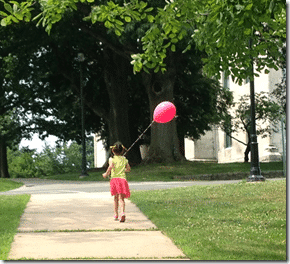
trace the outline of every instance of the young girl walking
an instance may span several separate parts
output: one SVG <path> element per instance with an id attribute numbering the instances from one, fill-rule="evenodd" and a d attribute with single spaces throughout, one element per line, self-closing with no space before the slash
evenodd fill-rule
<path id="1" fill-rule="evenodd" d="M 110 187 L 111 195 L 114 196 L 114 218 L 117 222 L 118 218 L 118 213 L 119 201 L 120 205 L 121 213 L 120 222 L 125 222 L 125 198 L 130 198 L 130 192 L 128 183 L 126 179 L 126 172 L 130 172 L 131 168 L 127 159 L 123 155 L 126 149 L 121 142 L 117 142 L 111 147 L 112 153 L 113 151 L 114 156 L 109 159 L 109 166 L 107 170 L 103 175 L 104 179 L 111 174 Z"/>

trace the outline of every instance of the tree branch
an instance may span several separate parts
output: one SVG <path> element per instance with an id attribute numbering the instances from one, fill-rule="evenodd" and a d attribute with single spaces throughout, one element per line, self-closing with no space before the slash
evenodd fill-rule
<path id="1" fill-rule="evenodd" d="M 247 146 L 247 144 L 243 142 L 229 134 L 230 133 L 225 132 L 226 134 L 227 135 L 231 138 L 239 142 L 240 143 L 241 143 L 246 146 Z"/>
<path id="2" fill-rule="evenodd" d="M 138 53 L 137 48 L 134 52 L 132 47 L 131 46 L 132 50 L 131 51 L 127 50 L 127 51 L 120 48 L 111 43 L 108 39 L 100 34 L 98 34 L 89 28 L 81 25 L 80 27 L 82 31 L 83 31 L 91 36 L 98 41 L 103 43 L 104 44 L 113 51 L 127 60 L 131 61 L 131 55 L 135 53 Z"/>
<path id="3" fill-rule="evenodd" d="M 72 90 L 80 96 L 80 89 L 78 85 L 77 86 L 76 81 L 74 77 L 73 71 L 69 71 L 67 67 L 59 67 L 59 70 L 63 77 L 69 80 Z M 93 104 L 95 103 L 91 102 L 86 98 L 84 98 L 84 103 L 98 116 L 102 118 L 107 122 L 109 121 L 107 112 L 104 108 L 100 107 L 98 107 L 98 104 Z M 55 53 L 58 61 L 60 63 L 63 61 L 60 59 L 61 57 L 58 53 L 58 47 L 52 43 L 51 42 L 51 46 Z"/>

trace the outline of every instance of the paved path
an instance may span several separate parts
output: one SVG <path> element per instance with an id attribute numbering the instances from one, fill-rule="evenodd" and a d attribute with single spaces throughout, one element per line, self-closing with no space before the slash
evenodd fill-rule
<path id="1" fill-rule="evenodd" d="M 93 193 L 47 194 L 32 195 L 23 215 L 22 215 L 18 232 L 14 238 L 9 256 L 9 260 L 29 259 L 40 260 L 79 259 L 85 258 L 94 259 L 129 259 L 133 258 L 142 259 L 170 259 L 185 257 L 181 250 L 177 248 L 169 238 L 162 234 L 150 220 L 132 203 L 126 199 L 126 221 L 122 223 L 113 220 L 113 199 L 109 192 Z"/>
<path id="2" fill-rule="evenodd" d="M 109 181 L 103 182 L 79 181 L 72 181 L 50 180 L 46 180 L 34 178 L 27 179 L 23 178 L 21 179 L 11 179 L 11 180 L 24 183 L 24 186 L 20 187 L 20 188 L 1 193 L 0 194 L 10 195 L 21 194 L 50 194 L 73 193 L 82 193 L 109 192 Z M 131 181 L 129 182 L 130 190 L 134 191 L 145 190 L 149 190 L 166 189 L 180 187 L 186 187 L 194 185 L 201 185 L 224 184 L 228 184 L 240 182 L 242 180 L 228 180 L 226 181 L 178 181 L 164 182 L 160 181 L 146 182 L 135 182 Z"/>

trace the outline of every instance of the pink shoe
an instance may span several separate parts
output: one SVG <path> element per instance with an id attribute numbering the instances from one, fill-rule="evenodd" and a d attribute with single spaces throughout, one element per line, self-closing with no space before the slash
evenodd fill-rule
<path id="1" fill-rule="evenodd" d="M 120 222 L 125 222 L 125 215 L 124 212 L 121 216 Z"/>
<path id="2" fill-rule="evenodd" d="M 117 221 L 118 221 L 118 216 L 116 215 L 114 215 L 114 220 Z"/>

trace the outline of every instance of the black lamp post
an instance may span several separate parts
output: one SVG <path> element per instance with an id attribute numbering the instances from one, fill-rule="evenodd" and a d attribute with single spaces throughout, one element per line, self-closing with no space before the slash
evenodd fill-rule
<path id="1" fill-rule="evenodd" d="M 250 142 L 251 148 L 251 166 L 250 175 L 247 179 L 248 182 L 265 181 L 265 179 L 261 174 L 261 172 L 259 162 L 259 158 L 258 147 L 256 131 L 255 110 L 255 100 L 254 79 L 254 72 L 253 59 L 251 55 L 251 72 L 250 89 L 251 109 L 251 135 L 250 139 L 251 143 Z M 249 47 L 251 50 L 252 46 L 252 39 L 250 39 L 249 43 Z"/>
<path id="2" fill-rule="evenodd" d="M 84 104 L 83 85 L 82 66 L 83 61 L 84 63 L 85 58 L 83 53 L 79 53 L 78 56 L 78 60 L 80 63 L 80 87 L 81 105 L 81 122 L 82 128 L 81 132 L 82 142 L 82 171 L 80 177 L 81 178 L 88 176 L 86 165 L 86 144 L 85 127 L 85 123 Z"/>

